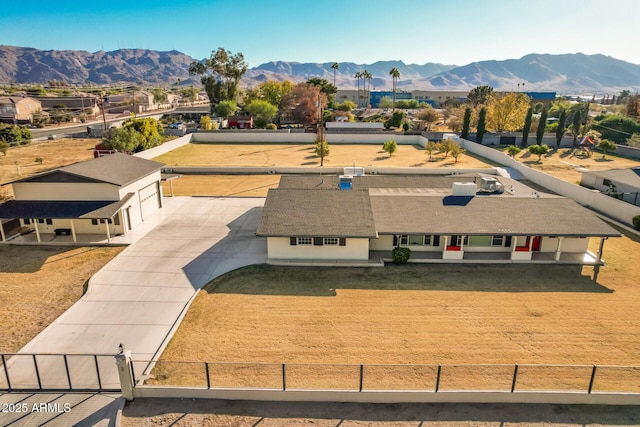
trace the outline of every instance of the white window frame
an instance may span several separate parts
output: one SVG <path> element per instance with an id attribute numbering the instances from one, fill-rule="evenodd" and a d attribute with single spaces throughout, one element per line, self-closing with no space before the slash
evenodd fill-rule
<path id="1" fill-rule="evenodd" d="M 326 237 L 324 238 L 323 239 L 323 245 L 338 246 L 339 244 L 339 238 L 335 237 Z"/>
<path id="2" fill-rule="evenodd" d="M 503 235 L 492 235 L 491 245 L 494 246 L 503 246 L 505 241 L 505 236 Z"/>
<path id="3" fill-rule="evenodd" d="M 297 240 L 297 245 L 306 245 L 310 246 L 313 245 L 313 238 L 311 237 L 298 237 Z"/>

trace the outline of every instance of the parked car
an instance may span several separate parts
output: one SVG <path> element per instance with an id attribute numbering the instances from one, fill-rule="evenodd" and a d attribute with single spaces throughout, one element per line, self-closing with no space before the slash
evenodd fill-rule
<path id="1" fill-rule="evenodd" d="M 169 125 L 170 130 L 171 129 L 181 129 L 183 126 L 183 122 L 176 122 Z"/>

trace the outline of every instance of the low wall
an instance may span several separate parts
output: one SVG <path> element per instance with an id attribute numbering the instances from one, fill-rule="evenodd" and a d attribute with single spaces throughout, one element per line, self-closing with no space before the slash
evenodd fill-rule
<path id="1" fill-rule="evenodd" d="M 151 159 L 176 149 L 185 145 L 191 142 L 191 135 L 193 134 L 189 134 L 174 140 L 169 141 L 161 145 L 135 154 L 133 154 L 137 157 L 145 159 Z"/>
<path id="2" fill-rule="evenodd" d="M 191 142 L 196 143 L 269 143 L 273 144 L 278 143 L 314 143 L 315 133 L 271 131 L 249 131 L 237 130 L 235 131 L 200 131 L 192 134 Z"/>
<path id="3" fill-rule="evenodd" d="M 526 403 L 549 404 L 588 404 L 611 405 L 640 405 L 640 394 L 630 393 L 541 392 L 452 391 L 362 391 L 298 390 L 232 389 L 220 389 L 165 387 L 138 386 L 133 389 L 134 398 L 190 398 L 236 400 L 277 401 L 324 402 L 385 403 Z"/>
<path id="4" fill-rule="evenodd" d="M 254 167 L 246 166 L 224 167 L 212 166 L 210 167 L 184 166 L 165 167 L 165 171 L 172 173 L 188 175 L 238 175 L 271 174 L 281 175 L 286 174 L 321 174 L 338 175 L 344 173 L 344 167 L 300 167 L 290 166 Z M 375 167 L 365 167 L 365 173 L 370 174 L 393 175 L 391 174 L 412 175 L 436 175 L 478 173 L 494 175 L 498 175 L 497 169 L 491 168 L 469 168 L 463 169 L 429 168 Z"/>
<path id="5" fill-rule="evenodd" d="M 614 154 L 619 155 L 630 158 L 636 159 L 640 159 L 640 148 L 638 148 L 622 145 L 617 145 L 617 149 L 614 152 Z"/>
<path id="6" fill-rule="evenodd" d="M 625 224 L 631 224 L 633 216 L 640 215 L 640 207 L 612 198 L 597 191 L 591 190 L 565 181 L 529 167 L 517 161 L 506 154 L 489 147 L 465 140 L 461 140 L 462 146 L 468 151 L 517 170 L 529 180 L 535 183 L 561 195 L 572 199 L 586 207 L 593 209 Z"/>

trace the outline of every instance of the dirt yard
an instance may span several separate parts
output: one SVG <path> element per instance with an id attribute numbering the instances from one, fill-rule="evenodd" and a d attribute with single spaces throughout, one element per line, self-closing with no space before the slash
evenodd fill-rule
<path id="1" fill-rule="evenodd" d="M 610 169 L 635 167 L 640 166 L 640 161 L 619 157 L 608 153 L 603 160 L 601 153 L 594 153 L 589 156 L 571 148 L 562 148 L 558 150 L 553 149 L 546 155 L 542 155 L 542 160 L 538 162 L 538 156 L 530 154 L 528 151 L 523 150 L 515 157 L 516 159 L 532 168 L 540 170 L 548 174 L 569 182 L 580 184 L 581 174 L 576 168 L 586 168 L 593 171 Z"/>
<path id="2" fill-rule="evenodd" d="M 171 166 L 320 166 L 320 158 L 314 154 L 313 144 L 189 144 L 153 159 Z M 355 166 L 370 167 L 437 167 L 460 168 L 481 168 L 493 166 L 485 160 L 467 153 L 460 156 L 457 163 L 450 155 L 445 158 L 443 154 L 435 153 L 430 163 L 428 155 L 421 146 L 400 145 L 392 157 L 384 152 L 381 145 L 331 144 L 329 156 L 325 158 L 324 166 L 333 167 Z"/>
<path id="3" fill-rule="evenodd" d="M 256 379 L 266 386 L 279 385 L 279 363 L 304 365 L 290 368 L 291 387 L 296 386 L 296 378 L 309 382 L 309 372 L 322 372 L 312 386 L 336 386 L 335 377 L 354 388 L 359 374 L 353 364 L 569 364 L 586 366 L 562 372 L 544 372 L 531 368 L 521 374 L 530 377 L 556 377 L 555 387 L 565 384 L 569 389 L 586 389 L 591 364 L 640 366 L 640 318 L 634 315 L 640 302 L 640 289 L 636 283 L 640 275 L 639 238 L 626 237 L 607 240 L 604 251 L 607 266 L 602 268 L 596 282 L 592 280 L 593 268 L 576 266 L 478 265 L 409 265 L 367 269 L 255 266 L 233 272 L 215 280 L 200 292 L 154 371 L 158 383 L 204 385 L 203 366 L 170 363 L 175 361 L 231 363 L 212 366 L 212 376 L 221 386 L 244 385 Z M 364 372 L 372 388 L 384 385 L 388 378 L 405 377 L 409 386 L 432 387 L 434 366 L 404 368 L 367 367 Z M 488 368 L 483 372 L 472 372 L 464 366 L 444 368 L 443 375 L 481 384 L 489 378 L 501 387 L 509 386 L 513 366 Z M 640 392 L 640 369 L 634 369 L 624 373 L 634 380 L 629 386 Z M 600 387 L 611 387 L 606 370 L 601 370 Z M 251 368 L 233 362 L 266 363 Z M 521 384 L 526 388 L 540 385 L 523 380 Z M 452 381 L 442 387 L 456 388 L 462 385 Z M 318 367 L 313 364 L 334 365 Z"/>
<path id="4" fill-rule="evenodd" d="M 2 245 L 0 249 L 0 329 L 0 353 L 11 353 L 19 350 L 82 296 L 89 278 L 123 249 L 114 247 L 104 248 L 76 248 L 45 246 L 24 246 Z"/>
<path id="5" fill-rule="evenodd" d="M 93 158 L 93 149 L 99 140 L 93 139 L 83 139 L 67 138 L 52 141 L 34 142 L 26 145 L 9 148 L 4 156 L 0 156 L 0 184 L 48 170 L 80 161 L 88 160 Z M 11 186 L 0 187 L 0 193 L 4 190 L 8 196 L 12 196 Z M 35 162 L 37 157 L 42 158 L 42 164 Z"/>
<path id="6" fill-rule="evenodd" d="M 624 406 L 512 404 L 362 404 L 352 403 L 231 401 L 188 399 L 136 399 L 133 403 L 126 406 L 123 412 L 122 427 L 172 426 L 176 427 L 203 426 L 221 427 L 230 426 L 289 427 L 307 425 L 322 427 L 442 427 L 446 426 L 465 427 L 482 427 L 513 426 L 526 427 L 560 425 L 565 427 L 626 426 L 638 425 L 640 418 L 637 407 Z"/>
<path id="7" fill-rule="evenodd" d="M 171 184 L 168 182 L 163 182 L 163 194 L 166 196 L 170 195 L 170 185 L 173 186 L 173 194 L 176 196 L 227 196 L 250 197 L 266 197 L 269 188 L 277 188 L 280 179 L 280 175 L 183 175 L 179 179 L 173 180 Z"/>

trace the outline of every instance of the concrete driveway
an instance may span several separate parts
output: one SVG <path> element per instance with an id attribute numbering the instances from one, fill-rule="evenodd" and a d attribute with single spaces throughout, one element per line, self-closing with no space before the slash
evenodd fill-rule
<path id="1" fill-rule="evenodd" d="M 150 221 L 159 221 L 157 225 L 108 264 L 91 279 L 87 294 L 22 349 L 22 353 L 112 354 L 118 352 L 118 345 L 122 343 L 131 351 L 133 360 L 149 360 L 156 358 L 175 330 L 195 292 L 212 279 L 231 270 L 247 265 L 267 262 L 266 238 L 256 238 L 255 233 L 264 198 L 178 198 L 165 198 L 166 204 Z M 95 365 L 100 364 L 102 387 L 120 387 L 114 362 L 110 357 L 95 363 L 89 358 L 74 357 L 68 360 L 75 384 L 95 385 Z M 63 385 L 68 382 L 63 362 L 59 357 L 39 356 L 38 365 L 43 383 L 50 386 Z M 18 357 L 9 364 L 12 386 L 17 389 L 21 380 L 26 385 L 34 385 L 33 363 L 29 357 Z"/>

